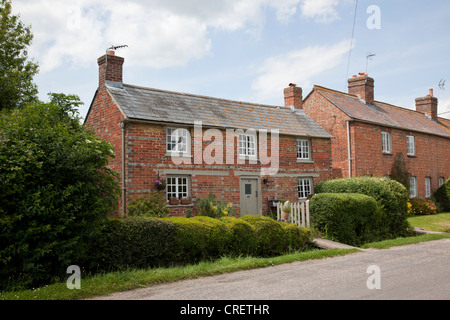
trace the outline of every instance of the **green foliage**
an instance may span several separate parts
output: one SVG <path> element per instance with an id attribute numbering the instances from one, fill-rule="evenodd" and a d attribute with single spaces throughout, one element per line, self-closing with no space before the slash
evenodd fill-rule
<path id="1" fill-rule="evenodd" d="M 12 15 L 11 1 L 4 0 L 0 2 L 0 110 L 18 107 L 23 107 L 28 104 L 37 101 L 37 87 L 33 82 L 33 76 L 38 73 L 38 67 L 37 63 L 28 60 L 27 54 L 27 49 L 31 44 L 33 37 L 30 26 L 26 26 L 19 20 L 20 16 Z"/>
<path id="2" fill-rule="evenodd" d="M 87 256 L 89 258 L 84 263 L 85 268 L 89 271 L 94 272 L 118 270 L 125 270 L 131 268 L 144 268 L 170 265 L 176 248 L 176 242 L 177 228 L 174 223 L 161 219 L 145 217 L 133 217 L 125 219 L 120 219 L 110 218 L 105 223 L 105 227 L 100 237 L 92 240 Z"/>
<path id="3" fill-rule="evenodd" d="M 101 235 L 91 241 L 86 257 L 90 258 L 82 262 L 87 270 L 94 272 L 163 266 L 183 264 L 215 259 L 225 256 L 271 256 L 278 255 L 291 251 L 303 251 L 309 244 L 311 235 L 309 229 L 301 228 L 293 224 L 281 223 L 266 217 L 248 217 L 243 218 L 225 217 L 219 219 L 203 216 L 198 216 L 192 218 L 180 217 L 158 218 L 138 217 L 119 219 L 108 219 Z"/>
<path id="4" fill-rule="evenodd" d="M 364 194 L 373 197 L 377 202 L 381 215 L 376 228 L 379 234 L 379 239 L 395 238 L 409 234 L 410 228 L 407 219 L 408 214 L 407 212 L 408 190 L 400 183 L 393 180 L 384 178 L 362 177 L 356 178 L 338 179 L 325 181 L 318 184 L 315 188 L 316 193 L 355 193 Z"/>
<path id="5" fill-rule="evenodd" d="M 376 222 L 379 221 L 379 212 L 376 201 L 372 197 L 361 194 L 345 193 L 323 193 L 313 196 L 310 203 L 311 217 L 311 223 L 314 228 L 324 233 L 328 239 L 351 245 L 360 245 L 373 239 L 372 235 L 376 229 L 377 226 Z"/>
<path id="6" fill-rule="evenodd" d="M 411 215 L 428 215 L 435 214 L 437 213 L 437 209 L 435 204 L 432 200 L 428 200 L 415 197 L 411 198 L 408 202 L 408 214 Z"/>
<path id="7" fill-rule="evenodd" d="M 67 267 L 71 264 L 77 264 L 89 239 L 97 235 L 99 228 L 106 217 L 106 213 L 114 208 L 119 190 L 117 175 L 105 167 L 113 153 L 112 145 L 96 138 L 94 134 L 83 127 L 78 120 L 66 111 L 74 111 L 68 107 L 75 97 L 60 97 L 60 101 L 67 103 L 65 111 L 57 103 L 37 103 L 18 109 L 0 110 L 0 287 L 17 286 L 19 282 L 25 286 L 45 283 L 57 276 L 64 275 Z"/>
<path id="8" fill-rule="evenodd" d="M 436 204 L 438 212 L 450 212 L 450 178 L 446 180 L 444 184 L 435 191 L 432 197 L 433 200 Z"/>
<path id="9" fill-rule="evenodd" d="M 127 211 L 129 216 L 138 216 L 157 217 L 161 218 L 169 216 L 170 210 L 166 205 L 166 202 L 161 192 L 154 191 L 150 193 L 133 200 L 128 203 L 127 207 Z"/>
<path id="10" fill-rule="evenodd" d="M 410 188 L 410 174 L 407 170 L 404 156 L 401 152 L 395 155 L 395 156 L 393 165 L 391 169 L 391 173 L 390 178 L 393 180 L 397 181 L 403 185 L 408 191 Z"/>
<path id="11" fill-rule="evenodd" d="M 208 198 L 204 199 L 197 199 L 196 204 L 196 216 L 206 216 L 216 218 L 220 218 L 225 216 L 234 214 L 234 210 L 231 203 L 227 204 L 223 201 L 215 201 L 215 194 L 209 194 Z"/>

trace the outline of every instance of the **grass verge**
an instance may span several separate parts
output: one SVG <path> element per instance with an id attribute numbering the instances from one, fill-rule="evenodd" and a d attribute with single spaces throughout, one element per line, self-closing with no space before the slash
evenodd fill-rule
<path id="1" fill-rule="evenodd" d="M 443 233 L 441 234 L 426 234 L 417 236 L 392 239 L 393 240 L 386 240 L 378 242 L 372 243 L 368 243 L 361 246 L 361 248 L 387 249 L 396 246 L 414 244 L 427 241 L 439 240 L 441 239 L 450 238 L 450 233 Z"/>
<path id="2" fill-rule="evenodd" d="M 134 270 L 101 274 L 85 278 L 81 277 L 81 289 L 68 289 L 65 282 L 50 285 L 32 290 L 25 290 L 23 291 L 0 293 L 0 300 L 76 300 L 108 295 L 112 293 L 140 288 L 163 283 L 167 283 L 182 280 L 215 275 L 242 270 L 267 267 L 287 263 L 345 255 L 351 253 L 358 252 L 358 249 L 332 249 L 328 250 L 315 250 L 291 253 L 286 255 L 269 258 L 243 257 L 236 258 L 224 257 L 216 261 L 208 262 L 203 262 L 193 265 L 179 267 L 165 268 L 157 268 L 145 270 Z"/>

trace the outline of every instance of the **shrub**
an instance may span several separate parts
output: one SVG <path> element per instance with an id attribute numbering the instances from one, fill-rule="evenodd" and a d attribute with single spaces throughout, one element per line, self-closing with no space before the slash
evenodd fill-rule
<path id="1" fill-rule="evenodd" d="M 257 238 L 257 242 L 256 255 L 261 256 L 272 256 L 281 254 L 285 248 L 286 233 L 282 226 L 276 221 L 268 217 L 262 216 L 249 215 L 245 215 L 239 219 L 241 219 L 247 222 L 252 226 Z"/>
<path id="2" fill-rule="evenodd" d="M 279 222 L 285 231 L 286 235 L 285 243 L 283 251 L 299 251 L 303 250 L 309 246 L 311 238 L 311 233 L 309 229 L 303 227 L 299 227 L 296 225 L 291 223 Z"/>
<path id="3" fill-rule="evenodd" d="M 80 103 L 78 97 L 53 94 L 51 103 L 36 103 L 20 109 L 9 111 L 2 110 L 0 116 L 0 288 L 30 287 L 49 283 L 58 277 L 65 277 L 67 267 L 82 258 L 88 241 L 98 235 L 100 227 L 106 218 L 107 212 L 116 209 L 118 195 L 120 191 L 117 176 L 114 172 L 105 167 L 113 153 L 112 145 L 97 138 L 94 133 L 85 128 L 74 114 L 76 113 L 74 106 Z"/>
<path id="4" fill-rule="evenodd" d="M 231 203 L 227 204 L 223 201 L 215 201 L 215 194 L 211 194 L 205 199 L 197 199 L 196 204 L 196 216 L 206 216 L 216 218 L 220 218 L 225 216 L 230 215 L 230 216 L 234 214 L 234 210 Z"/>
<path id="5" fill-rule="evenodd" d="M 176 242 L 177 229 L 176 225 L 170 222 L 161 219 L 144 217 L 133 217 L 124 219 L 109 218 L 104 228 L 101 236 L 91 243 L 89 254 L 89 260 L 85 262 L 86 269 L 95 272 L 103 271 L 122 270 L 137 268 L 144 268 L 160 266 L 166 266 L 172 263 L 172 258 L 176 251 L 175 240 Z"/>
<path id="6" fill-rule="evenodd" d="M 375 223 L 379 217 L 379 212 L 376 201 L 372 197 L 360 194 L 338 193 L 323 193 L 312 196 L 311 203 L 311 223 L 314 228 L 324 233 L 326 237 L 332 240 L 352 245 L 359 245 L 367 241 L 371 241 L 371 234 L 375 228 Z"/>
<path id="7" fill-rule="evenodd" d="M 450 212 L 450 178 L 446 180 L 444 184 L 435 191 L 432 198 L 436 204 L 438 212 Z"/>
<path id="8" fill-rule="evenodd" d="M 408 202 L 408 214 L 413 215 L 427 215 L 436 214 L 437 212 L 436 206 L 434 202 L 432 200 L 428 200 L 415 197 L 411 198 Z"/>
<path id="9" fill-rule="evenodd" d="M 233 256 L 248 255 L 253 255 L 256 253 L 257 243 L 257 238 L 255 233 L 251 224 L 246 221 L 239 218 L 229 217 L 227 216 L 220 219 L 225 225 L 229 230 L 228 253 Z"/>
<path id="10" fill-rule="evenodd" d="M 127 211 L 129 216 L 136 216 L 157 217 L 162 218 L 168 216 L 171 210 L 166 206 L 166 202 L 163 196 L 160 192 L 150 192 L 149 194 L 139 197 L 129 202 Z"/>
<path id="11" fill-rule="evenodd" d="M 408 191 L 403 185 L 396 181 L 384 178 L 361 177 L 357 178 L 338 179 L 325 181 L 318 184 L 315 189 L 316 193 L 353 193 L 364 194 L 373 197 L 376 201 L 380 210 L 381 215 L 376 228 L 380 239 L 394 238 L 407 235 L 410 231 L 410 227 L 407 221 L 408 212 L 407 204 L 408 196 Z"/>

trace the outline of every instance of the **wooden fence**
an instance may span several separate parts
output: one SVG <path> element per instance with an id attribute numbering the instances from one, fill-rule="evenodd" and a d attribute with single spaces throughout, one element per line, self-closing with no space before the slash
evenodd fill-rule
<path id="1" fill-rule="evenodd" d="M 290 212 L 284 215 L 283 209 L 284 205 L 280 202 L 277 203 L 277 220 L 286 222 L 293 223 L 301 227 L 310 228 L 310 213 L 309 206 L 310 200 L 305 200 L 307 201 L 302 201 L 294 203 L 289 203 L 290 208 Z"/>

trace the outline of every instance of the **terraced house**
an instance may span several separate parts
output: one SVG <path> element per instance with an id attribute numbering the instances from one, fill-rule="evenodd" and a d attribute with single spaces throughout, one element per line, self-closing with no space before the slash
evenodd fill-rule
<path id="1" fill-rule="evenodd" d="M 184 215 L 186 210 L 193 206 L 192 202 L 199 198 L 205 198 L 211 193 L 216 194 L 216 199 L 231 202 L 239 214 L 263 214 L 268 211 L 273 200 L 286 200 L 295 201 L 305 198 L 314 191 L 314 184 L 332 178 L 331 155 L 331 135 L 323 129 L 302 110 L 302 89 L 293 84 L 284 89 L 285 103 L 281 106 L 273 106 L 222 99 L 135 86 L 123 83 L 123 58 L 115 55 L 113 50 L 98 59 L 99 71 L 99 84 L 84 123 L 91 127 L 101 136 L 115 146 L 115 158 L 108 164 L 121 175 L 122 195 L 117 215 L 126 214 L 126 205 L 129 200 L 161 188 L 165 193 L 172 215 Z M 186 199 L 187 203 L 172 204 L 168 201 L 172 199 Z"/>
<path id="2" fill-rule="evenodd" d="M 303 110 L 329 133 L 333 136 L 332 145 L 333 177 L 378 176 L 378 177 L 389 176 L 396 156 L 402 155 L 405 160 L 406 168 L 410 174 L 410 197 L 416 197 L 429 198 L 436 189 L 450 177 L 450 120 L 438 117 L 438 102 L 431 89 L 427 96 L 415 99 L 416 109 L 412 110 L 374 100 L 374 79 L 363 73 L 354 76 L 348 80 L 348 93 L 341 92 L 316 85 L 303 103 Z"/>

